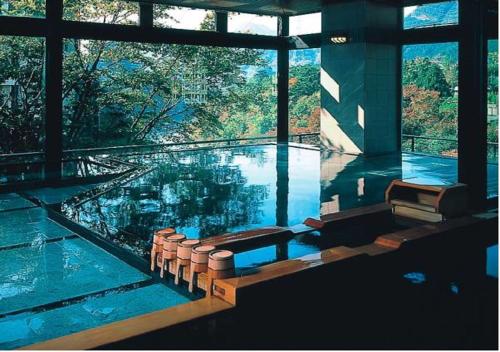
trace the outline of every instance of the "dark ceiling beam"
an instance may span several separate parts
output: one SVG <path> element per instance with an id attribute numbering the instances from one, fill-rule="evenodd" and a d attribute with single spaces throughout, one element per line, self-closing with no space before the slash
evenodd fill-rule
<path id="1" fill-rule="evenodd" d="M 0 35 L 32 36 L 39 37 L 46 36 L 48 32 L 48 28 L 47 21 L 44 19 L 17 17 L 0 16 Z"/>
<path id="2" fill-rule="evenodd" d="M 402 6 L 406 7 L 407 6 L 412 6 L 428 4 L 437 3 L 446 1 L 448 0 L 402 0 Z"/>
<path id="3" fill-rule="evenodd" d="M 278 49 L 287 47 L 286 38 L 238 33 L 222 33 L 207 31 L 188 30 L 167 28 L 152 28 L 136 26 L 70 21 L 62 21 L 58 28 L 58 34 L 65 38 L 136 42 L 211 46 L 228 47 L 236 47 L 258 49 Z M 0 17 L 0 35 L 31 36 L 49 36 L 47 20 L 20 17 Z"/>
<path id="4" fill-rule="evenodd" d="M 322 39 L 321 33 L 314 34 L 300 35 L 294 36 L 290 36 L 286 38 L 288 47 L 289 50 L 306 49 L 317 48 L 321 47 Z"/>
<path id="5" fill-rule="evenodd" d="M 457 25 L 453 25 L 449 26 L 433 27 L 410 29 L 401 31 L 401 36 L 400 40 L 401 44 L 417 44 L 434 43 L 438 43 L 458 41 L 460 37 L 460 27 Z"/>
<path id="6" fill-rule="evenodd" d="M 291 16 L 320 12 L 322 4 L 325 0 L 253 0 L 246 3 L 242 0 L 238 3 L 240 1 L 223 2 L 216 0 L 209 1 L 205 0 L 191 0 L 187 2 L 182 0 L 126 0 L 132 2 L 138 2 L 167 5 L 172 6 L 177 6 L 196 9 L 200 9 L 217 11 L 236 12 L 246 13 L 259 15 L 276 16 L 280 16 L 284 15 Z"/>
<path id="7" fill-rule="evenodd" d="M 254 35 L 235 33 L 220 33 L 216 32 L 163 28 L 142 28 L 134 26 L 122 25 L 113 25 L 97 23 L 85 23 L 69 21 L 64 21 L 61 28 L 63 37 L 67 37 L 79 39 L 88 39 L 118 41 L 171 44 L 199 45 L 208 46 L 253 48 L 260 49 L 277 49 L 286 45 L 283 39 L 271 36 Z"/>

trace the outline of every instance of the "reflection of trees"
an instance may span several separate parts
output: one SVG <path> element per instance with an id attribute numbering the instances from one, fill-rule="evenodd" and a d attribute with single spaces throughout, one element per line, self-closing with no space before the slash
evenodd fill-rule
<path id="1" fill-rule="evenodd" d="M 235 154 L 232 149 L 223 152 L 211 150 L 186 154 L 165 154 L 162 161 L 157 154 L 154 158 L 158 166 L 155 170 L 127 184 L 113 190 L 93 201 L 84 203 L 79 211 L 80 222 L 91 227 L 112 241 L 140 255 L 147 256 L 153 231 L 163 227 L 168 227 L 197 229 L 201 238 L 229 231 L 230 229 L 259 222 L 261 216 L 260 207 L 263 201 L 269 197 L 268 185 L 248 185 L 239 167 L 233 163 Z M 258 155 L 256 149 L 252 153 Z"/>

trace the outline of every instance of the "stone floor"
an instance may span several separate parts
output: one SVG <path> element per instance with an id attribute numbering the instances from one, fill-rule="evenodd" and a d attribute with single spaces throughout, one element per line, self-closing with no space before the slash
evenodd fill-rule
<path id="1" fill-rule="evenodd" d="M 0 204 L 0 349 L 12 349 L 86 329 L 187 302 L 189 299 L 161 284 L 155 284 L 150 276 L 136 269 L 50 219 L 47 211 L 16 194 L 1 194 Z M 55 201 L 49 190 L 42 190 L 46 200 Z M 72 193 L 67 188 L 62 194 L 67 196 Z"/>

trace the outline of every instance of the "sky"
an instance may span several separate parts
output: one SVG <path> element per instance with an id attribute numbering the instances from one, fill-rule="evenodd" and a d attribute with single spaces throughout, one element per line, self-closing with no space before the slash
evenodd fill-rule
<path id="1" fill-rule="evenodd" d="M 229 32 L 244 32 L 250 29 L 257 34 L 267 34 L 271 35 L 276 34 L 277 20 L 275 17 L 251 15 L 250 13 L 230 16 L 228 26 Z M 175 18 L 178 22 L 170 20 L 166 21 L 161 22 L 174 28 L 189 29 L 198 29 L 206 14 L 205 10 L 185 8 L 177 8 L 170 10 L 171 16 Z M 295 35 L 311 33 L 317 33 L 321 31 L 321 13 L 298 16 L 292 16 L 290 20 L 290 35 Z M 405 17 L 414 12 L 418 6 L 409 6 L 404 8 L 404 15 Z"/>
<path id="2" fill-rule="evenodd" d="M 268 16 L 260 16 L 248 14 L 231 15 L 227 24 L 229 32 L 244 32 L 250 29 L 256 34 L 275 35 L 277 26 L 277 18 Z M 178 21 L 164 20 L 160 23 L 176 28 L 185 29 L 198 29 L 206 14 L 205 10 L 185 8 L 177 8 L 170 10 L 170 15 Z M 290 34 L 295 35 L 305 33 L 311 33 L 320 32 L 321 28 L 321 14 L 315 14 L 292 17 L 290 21 Z"/>

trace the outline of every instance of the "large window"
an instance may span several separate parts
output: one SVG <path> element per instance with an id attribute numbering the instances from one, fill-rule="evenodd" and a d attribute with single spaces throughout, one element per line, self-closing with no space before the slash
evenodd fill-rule
<path id="1" fill-rule="evenodd" d="M 311 13 L 313 14 L 299 15 L 295 16 L 291 16 L 289 24 L 290 24 L 289 33 L 291 36 L 315 33 L 321 33 L 321 13 Z"/>
<path id="2" fill-rule="evenodd" d="M 215 30 L 215 15 L 214 11 L 181 7 L 177 7 L 158 4 L 154 4 L 154 22 L 155 26 L 191 30 Z"/>
<path id="3" fill-rule="evenodd" d="M 137 25 L 139 17 L 139 8 L 138 3 L 120 0 L 108 0 L 104 1 L 100 0 L 63 0 L 64 12 L 63 16 L 65 20 L 70 20 L 86 22 L 92 22 L 112 24 L 122 24 Z"/>
<path id="4" fill-rule="evenodd" d="M 425 27 L 429 27 L 458 24 L 458 0 L 450 1 L 426 4 L 406 7 L 404 9 L 404 29 L 420 28 Z"/>
<path id="5" fill-rule="evenodd" d="M 149 144 L 269 135 L 276 135 L 276 51 L 190 46 L 80 40 L 68 40 L 65 43 L 64 72 L 64 119 L 63 140 L 65 149 L 99 147 L 138 144 Z"/>
<path id="6" fill-rule="evenodd" d="M 43 78 L 44 74 L 45 46 L 45 41 L 40 38 L 9 36 L 0 36 L 0 154 L 42 151 L 44 143 L 44 126 L 45 102 Z"/>
<path id="7" fill-rule="evenodd" d="M 32 0 L 28 1 L 24 0 L 0 0 L 0 16 L 10 16 L 33 17 L 37 17 L 41 18 L 45 17 L 45 0 Z"/>
<path id="8" fill-rule="evenodd" d="M 320 49 L 305 49 L 303 50 L 293 50 L 289 52 L 290 73 L 289 74 L 289 131 L 292 141 L 317 144 L 318 140 L 318 136 L 299 137 L 294 137 L 294 135 L 301 134 L 311 134 L 320 132 Z"/>
<path id="9" fill-rule="evenodd" d="M 440 44 L 408 45 L 403 47 L 403 90 L 402 147 L 403 151 L 419 152 L 444 157 L 457 157 L 457 148 L 458 84 L 458 43 L 438 43 Z"/>
<path id="10" fill-rule="evenodd" d="M 498 40 L 488 40 L 488 83 L 487 116 L 487 159 L 488 157 L 487 170 L 488 185 L 487 192 L 489 197 L 498 196 Z"/>
<path id="11" fill-rule="evenodd" d="M 229 13 L 228 24 L 228 31 L 231 32 L 253 34 L 266 35 L 277 36 L 277 17 L 267 16 L 263 16 L 251 14 L 237 13 Z"/>

